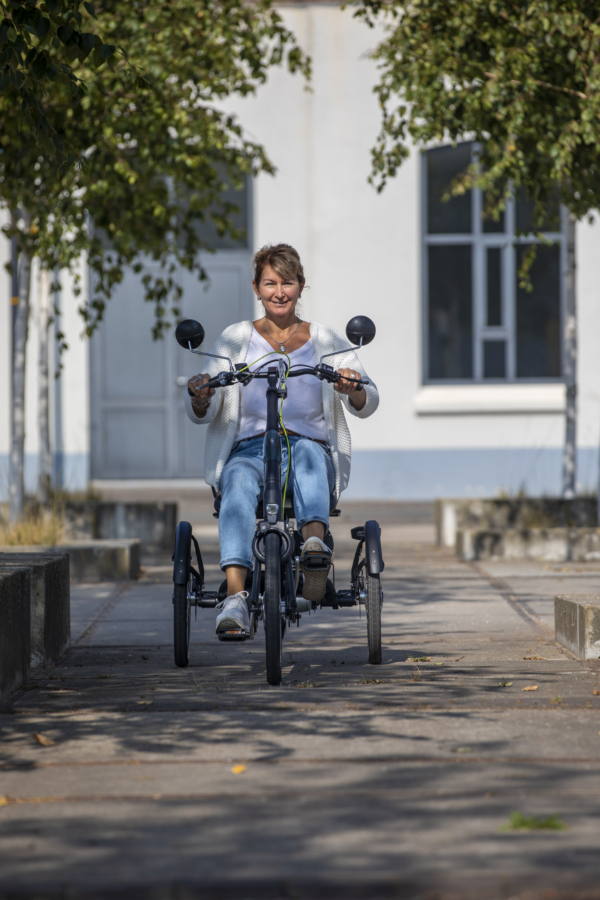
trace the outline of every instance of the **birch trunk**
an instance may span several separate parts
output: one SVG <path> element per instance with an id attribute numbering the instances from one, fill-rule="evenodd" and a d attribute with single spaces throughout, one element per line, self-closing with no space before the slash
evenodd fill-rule
<path id="1" fill-rule="evenodd" d="M 26 351 L 29 315 L 31 271 L 31 260 L 26 252 L 21 252 L 19 262 L 18 289 L 18 302 L 14 327 L 13 340 L 12 404 L 11 415 L 11 448 L 9 468 L 9 477 L 10 523 L 17 522 L 24 514 L 24 452 L 25 430 L 25 393 Z M 25 215 L 26 227 L 29 222 L 29 216 Z"/>
<path id="2" fill-rule="evenodd" d="M 576 491 L 577 462 L 576 458 L 577 446 L 576 436 L 577 414 L 577 327 L 576 304 L 576 269 L 575 246 L 575 217 L 569 212 L 567 216 L 567 257 L 566 280 L 566 302 L 564 344 L 564 369 L 566 389 L 566 417 L 565 440 L 563 459 L 563 483 L 562 496 L 567 499 L 575 497 Z"/>
<path id="3" fill-rule="evenodd" d="M 40 267 L 39 276 L 39 305 L 38 316 L 39 338 L 38 379 L 38 412 L 39 434 L 39 461 L 38 494 L 40 502 L 44 505 L 48 505 L 50 501 L 51 475 L 52 464 L 50 444 L 49 393 L 49 300 L 50 274 L 47 269 Z"/>

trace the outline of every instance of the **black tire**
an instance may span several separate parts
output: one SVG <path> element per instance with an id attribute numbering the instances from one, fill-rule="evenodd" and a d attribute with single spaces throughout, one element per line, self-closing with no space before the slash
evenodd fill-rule
<path id="1" fill-rule="evenodd" d="M 280 608 L 281 584 L 280 539 L 277 534 L 271 533 L 266 535 L 264 547 L 265 561 L 265 577 L 264 608 L 266 640 L 266 670 L 268 683 L 275 686 L 280 685 L 282 678 L 282 666 L 281 662 L 282 646 L 282 633 Z"/>
<path id="2" fill-rule="evenodd" d="M 174 584 L 174 657 L 176 666 L 184 668 L 188 666 L 189 662 L 189 650 L 191 623 L 191 606 L 187 598 L 188 585 Z"/>
<path id="3" fill-rule="evenodd" d="M 380 580 L 379 575 L 372 575 L 366 574 L 367 599 L 366 606 L 369 660 L 369 664 L 376 665 L 381 664 L 382 660 L 381 643 L 381 608 L 382 604 Z"/>

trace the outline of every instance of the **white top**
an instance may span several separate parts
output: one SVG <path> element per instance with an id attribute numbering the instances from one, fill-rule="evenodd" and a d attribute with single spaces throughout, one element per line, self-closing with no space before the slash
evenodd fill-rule
<path id="1" fill-rule="evenodd" d="M 190 395 L 185 394 L 185 406 L 188 417 L 194 424 L 208 426 L 205 448 L 205 481 L 219 491 L 222 472 L 233 448 L 239 417 L 239 408 L 243 386 L 237 384 L 217 389 L 203 418 L 196 417 L 192 408 Z M 347 396 L 334 391 L 333 386 L 324 380 L 321 385 L 325 421 L 335 473 L 335 498 L 348 486 L 351 463 L 351 446 L 350 433 L 345 418 L 345 412 L 358 419 L 366 419 L 378 408 L 379 396 L 373 381 L 366 387 L 366 404 L 360 411 L 351 405 Z M 348 348 L 348 340 L 330 326 L 312 322 L 310 326 L 310 335 L 317 358 L 332 351 L 342 351 L 337 355 L 327 361 L 337 369 L 348 367 L 367 378 L 365 370 L 355 352 Z M 212 353 L 231 358 L 234 363 L 245 361 L 253 327 L 251 321 L 246 320 L 228 327 L 215 342 Z M 212 377 L 227 367 L 223 360 L 204 358 L 203 370 Z"/>
<path id="2" fill-rule="evenodd" d="M 324 413 L 322 393 L 320 381 L 313 375 L 305 375 L 287 379 L 287 397 L 283 400 L 282 417 L 286 428 L 304 436 L 327 442 L 328 434 Z M 266 381 L 262 379 L 255 379 L 241 389 L 240 407 L 238 424 L 235 436 L 235 442 L 263 433 L 266 429 Z M 253 328 L 247 350 L 245 362 L 250 365 L 250 372 L 267 362 L 275 367 L 280 359 L 287 360 L 284 355 L 273 350 L 270 344 Z M 310 338 L 304 345 L 288 354 L 291 366 L 314 366 L 318 363 L 313 343 Z M 259 359 L 266 354 L 270 354 L 266 359 Z M 256 366 L 251 365 L 260 360 Z"/>

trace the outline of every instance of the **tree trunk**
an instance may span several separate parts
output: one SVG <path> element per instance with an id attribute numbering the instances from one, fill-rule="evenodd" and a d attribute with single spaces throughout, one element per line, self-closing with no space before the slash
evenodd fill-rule
<path id="1" fill-rule="evenodd" d="M 577 447 L 576 435 L 577 417 L 577 327 L 576 304 L 575 217 L 569 212 L 567 216 L 567 257 L 566 280 L 566 301 L 564 343 L 564 370 L 566 389 L 566 424 L 563 460 L 563 498 L 573 498 L 576 494 L 577 461 L 576 457 Z"/>
<path id="2" fill-rule="evenodd" d="M 39 304 L 38 315 L 39 337 L 38 383 L 39 459 L 38 498 L 43 505 L 49 504 L 50 498 L 51 476 L 52 462 L 50 444 L 49 411 L 49 349 L 48 345 L 49 333 L 49 298 L 50 274 L 47 269 L 40 267 L 39 276 Z"/>
<path id="3" fill-rule="evenodd" d="M 24 509 L 24 452 L 25 430 L 25 396 L 26 350 L 28 327 L 31 273 L 31 260 L 27 252 L 22 252 L 19 259 L 18 300 L 13 336 L 12 408 L 11 413 L 11 447 L 9 473 L 10 523 L 15 522 L 22 517 Z M 25 214 L 26 228 L 29 223 L 29 216 Z"/>

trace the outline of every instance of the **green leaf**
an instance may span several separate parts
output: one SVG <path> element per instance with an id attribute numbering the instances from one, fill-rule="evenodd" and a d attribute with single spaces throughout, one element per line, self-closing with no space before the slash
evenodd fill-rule
<path id="1" fill-rule="evenodd" d="M 79 45 L 84 53 L 89 54 L 93 50 L 96 45 L 96 41 L 97 39 L 95 35 L 91 33 L 83 33 L 81 36 Z"/>
<path id="2" fill-rule="evenodd" d="M 36 24 L 35 30 L 37 35 L 40 40 L 42 40 L 46 37 L 50 30 L 50 22 L 48 18 L 44 16 L 40 16 Z"/>
<path id="3" fill-rule="evenodd" d="M 99 49 L 99 53 L 103 60 L 107 60 L 109 58 L 114 54 L 116 49 L 115 45 L 106 44 L 102 44 Z"/>
<path id="4" fill-rule="evenodd" d="M 97 17 L 93 4 L 84 0 L 84 6 L 89 15 L 91 16 L 95 19 L 97 19 Z"/>
<path id="5" fill-rule="evenodd" d="M 66 44 L 69 40 L 73 34 L 73 30 L 70 26 L 66 25 L 61 25 L 57 30 L 57 36 L 62 43 Z"/>
<path id="6" fill-rule="evenodd" d="M 7 30 L 7 36 L 8 40 L 14 43 L 17 39 L 17 32 L 15 28 L 10 26 Z"/>
<path id="7" fill-rule="evenodd" d="M 513 811 L 510 816 L 508 824 L 500 827 L 501 831 L 528 831 L 545 830 L 560 831 L 567 830 L 568 826 L 555 815 L 551 815 L 545 818 L 533 816 L 528 817 L 517 811 Z"/>

